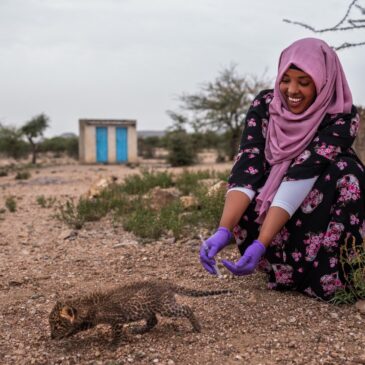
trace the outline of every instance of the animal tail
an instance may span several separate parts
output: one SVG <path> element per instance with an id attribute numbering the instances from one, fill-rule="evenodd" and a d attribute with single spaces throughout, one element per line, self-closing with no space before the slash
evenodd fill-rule
<path id="1" fill-rule="evenodd" d="M 228 289 L 210 290 L 199 290 L 187 288 L 180 286 L 174 285 L 172 289 L 173 289 L 176 294 L 187 296 L 196 297 L 212 296 L 217 295 L 228 294 L 232 293 L 232 290 Z"/>

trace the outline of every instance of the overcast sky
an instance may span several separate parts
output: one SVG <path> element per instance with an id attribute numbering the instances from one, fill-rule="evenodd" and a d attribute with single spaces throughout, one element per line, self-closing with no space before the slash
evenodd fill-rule
<path id="1" fill-rule="evenodd" d="M 78 133 L 78 118 L 101 118 L 136 119 L 138 130 L 163 130 L 171 124 L 165 110 L 176 109 L 178 105 L 177 96 L 184 92 L 192 93 L 198 90 L 201 83 L 213 80 L 223 68 L 235 62 L 239 74 L 266 75 L 271 78 L 275 77 L 278 57 L 282 49 L 298 38 L 317 36 L 309 31 L 283 22 L 283 18 L 306 22 L 316 27 L 336 25 L 346 11 L 350 0 L 309 0 L 303 1 L 273 0 L 30 0 L 0 0 L 0 122 L 6 125 L 20 125 L 34 116 L 44 111 L 50 118 L 52 124 L 45 135 L 54 136 L 66 132 Z M 365 46 L 338 52 L 352 90 L 355 104 L 365 105 L 365 80 L 364 76 Z M 342 34 L 322 34 L 323 39 L 332 45 L 340 44 L 343 40 L 352 41 L 365 41 L 365 31 L 360 31 Z M 354 8 L 353 15 L 359 18 L 360 12 Z"/>

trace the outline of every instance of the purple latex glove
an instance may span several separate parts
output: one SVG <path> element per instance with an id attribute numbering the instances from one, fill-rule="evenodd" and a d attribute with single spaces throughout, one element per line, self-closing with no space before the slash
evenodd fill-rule
<path id="1" fill-rule="evenodd" d="M 235 275 L 241 276 L 246 275 L 253 273 L 259 262 L 261 258 L 264 254 L 267 248 L 258 240 L 254 240 L 252 244 L 248 246 L 243 255 L 235 264 L 231 262 L 226 260 L 222 260 L 223 265 L 230 271 Z"/>
<path id="2" fill-rule="evenodd" d="M 226 246 L 229 244 L 232 236 L 231 232 L 225 227 L 219 227 L 215 233 L 205 241 L 202 243 L 200 250 L 200 260 L 204 268 L 211 274 L 216 275 L 217 273 L 214 267 L 216 263 L 213 257 Z"/>

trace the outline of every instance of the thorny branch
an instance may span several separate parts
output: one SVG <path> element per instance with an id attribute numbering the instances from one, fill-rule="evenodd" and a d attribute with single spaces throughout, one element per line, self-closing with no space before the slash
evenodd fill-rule
<path id="1" fill-rule="evenodd" d="M 283 21 L 291 24 L 298 25 L 307 29 L 315 33 L 321 33 L 339 31 L 345 31 L 363 28 L 365 28 L 365 19 L 353 19 L 349 18 L 352 8 L 355 7 L 360 10 L 362 15 L 365 15 L 365 8 L 357 4 L 358 0 L 352 0 L 343 18 L 335 25 L 331 27 L 327 28 L 317 29 L 305 23 L 296 21 L 292 21 L 288 19 L 283 19 Z M 336 50 L 339 50 L 352 47 L 365 45 L 365 41 L 361 42 L 353 43 L 346 42 L 336 47 L 332 47 Z"/>

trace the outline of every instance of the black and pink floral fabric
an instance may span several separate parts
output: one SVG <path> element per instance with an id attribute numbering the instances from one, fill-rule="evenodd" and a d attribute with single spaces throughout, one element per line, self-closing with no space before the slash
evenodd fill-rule
<path id="1" fill-rule="evenodd" d="M 353 240 L 347 240 L 351 235 L 359 246 L 365 238 L 365 168 L 351 147 L 359 127 L 359 116 L 354 106 L 350 114 L 326 115 L 312 141 L 302 153 L 294 159 L 284 178 L 285 181 L 298 180 L 319 176 L 311 191 L 293 216 L 274 239 L 260 265 L 268 274 L 268 288 L 280 290 L 296 290 L 321 299 L 328 300 L 332 298 L 337 289 L 344 287 L 346 283 L 340 262 L 340 247 Z M 244 187 L 258 191 L 265 183 L 270 171 L 270 166 L 266 160 L 264 152 L 266 132 L 269 119 L 269 105 L 273 96 L 273 90 L 265 90 L 256 97 L 248 111 L 239 151 L 236 157 L 229 180 L 229 187 Z M 241 253 L 257 238 L 260 225 L 255 222 L 257 215 L 255 208 L 256 202 L 254 198 L 250 205 L 234 230 L 234 235 Z"/>

